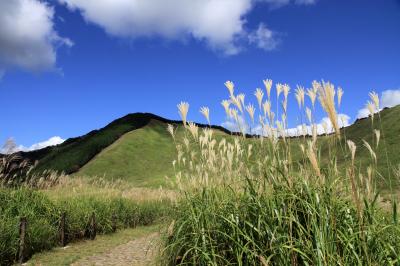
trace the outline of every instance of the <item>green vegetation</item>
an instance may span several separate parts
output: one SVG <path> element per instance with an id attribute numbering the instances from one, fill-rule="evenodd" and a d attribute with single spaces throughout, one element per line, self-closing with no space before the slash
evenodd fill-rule
<path id="1" fill-rule="evenodd" d="M 102 129 L 93 131 L 84 136 L 68 140 L 58 146 L 45 148 L 46 149 L 26 153 L 22 153 L 23 157 L 33 162 L 37 160 L 40 162 L 34 167 L 34 172 L 39 174 L 46 170 L 49 170 L 63 172 L 68 174 L 76 172 L 96 155 L 104 149 L 113 143 L 123 135 L 128 132 L 145 126 L 153 119 L 157 119 L 166 122 L 174 122 L 151 114 L 143 113 L 135 113 L 116 120 L 111 123 Z"/>
<path id="2" fill-rule="evenodd" d="M 400 225 L 398 221 L 397 199 L 389 196 L 389 201 L 382 200 L 378 189 L 381 178 L 393 177 L 400 178 L 400 171 L 393 167 L 394 162 L 386 160 L 396 150 L 383 143 L 399 143 L 398 124 L 385 132 L 399 117 L 394 115 L 400 108 L 383 111 L 379 116 L 375 114 L 373 128 L 371 119 L 360 120 L 353 129 L 339 130 L 336 107 L 341 100 L 342 90 L 335 90 L 333 84 L 315 82 L 308 92 L 313 106 L 317 96 L 322 108 L 328 114 L 334 133 L 318 138 L 315 129 L 310 137 L 290 139 L 286 136 L 287 99 L 289 90 L 287 85 L 277 84 L 277 99 L 283 94 L 281 114 L 284 119 L 275 121 L 271 105 L 270 91 L 273 81 L 265 81 L 268 98 L 263 102 L 263 93 L 255 92 L 260 107 L 267 106 L 260 110 L 260 121 L 268 137 L 260 137 L 251 141 L 239 135 L 217 141 L 212 130 L 201 130 L 192 124 L 186 124 L 182 143 L 177 141 L 177 163 L 176 184 L 183 196 L 175 209 L 174 218 L 165 236 L 164 264 L 169 265 L 394 265 L 400 264 Z M 254 119 L 255 113 L 253 105 L 245 103 L 243 94 L 235 95 L 233 83 L 226 82 L 230 95 L 230 101 L 225 109 L 228 115 L 240 126 L 241 120 L 238 114 Z M 310 128 L 316 128 L 311 109 L 306 109 L 304 88 L 298 87 L 296 97 L 299 105 L 307 114 Z M 183 121 L 187 118 L 188 104 L 180 103 L 179 108 Z M 369 109 L 379 109 L 379 101 L 372 92 Z M 393 192 L 392 182 L 388 182 L 385 187 Z M 383 124 L 383 119 L 394 119 Z"/>
<path id="3" fill-rule="evenodd" d="M 364 207 L 362 220 L 358 215 L 356 206 L 348 199 L 335 196 L 336 191 L 333 187 L 317 188 L 302 180 L 290 187 L 285 184 L 269 188 L 269 192 L 255 192 L 256 184 L 250 181 L 240 194 L 227 187 L 220 190 L 205 189 L 185 198 L 177 208 L 175 225 L 170 237 L 166 239 L 165 265 L 174 265 L 178 263 L 185 265 L 249 265 L 398 265 L 400 257 L 400 227 L 390 215 L 377 208 L 376 203 L 366 202 Z"/>
<path id="4" fill-rule="evenodd" d="M 105 149 L 80 169 L 77 175 L 82 176 L 103 176 L 107 179 L 122 179 L 138 186 L 158 187 L 165 184 L 165 175 L 172 176 L 173 172 L 172 159 L 175 155 L 175 147 L 166 129 L 166 124 L 155 120 L 147 125 L 139 129 L 127 133 L 111 145 Z"/>
<path id="5" fill-rule="evenodd" d="M 24 158 L 39 159 L 39 163 L 32 172 L 37 173 L 46 170 L 55 170 L 70 173 L 75 173 L 79 176 L 104 177 L 109 180 L 116 179 L 122 179 L 128 181 L 137 186 L 156 187 L 167 185 L 164 177 L 173 175 L 173 168 L 171 162 L 176 158 L 176 151 L 173 143 L 166 132 L 167 123 L 178 125 L 178 121 L 171 121 L 148 114 L 133 114 L 115 121 L 103 129 L 90 133 L 83 137 L 70 140 L 58 146 L 25 154 Z M 400 133 L 400 105 L 380 112 L 380 116 L 375 115 L 373 126 L 382 132 L 381 143 L 376 152 L 379 158 L 377 168 L 381 176 L 379 180 L 382 188 L 389 188 L 389 176 L 393 177 L 388 169 L 400 164 L 400 155 L 397 151 L 397 140 Z M 342 146 L 346 145 L 345 140 L 352 139 L 358 147 L 357 165 L 365 165 L 369 158 L 366 147 L 363 146 L 363 139 L 370 143 L 374 142 L 375 137 L 372 128 L 371 118 L 357 120 L 353 125 L 341 130 L 346 138 L 342 138 Z M 303 142 L 302 138 L 292 138 L 290 142 L 292 149 L 293 160 L 302 159 L 298 144 Z M 324 160 L 329 152 L 328 137 L 321 136 L 319 142 L 321 149 L 321 157 L 325 163 L 330 160 Z M 342 170 L 348 161 L 348 155 L 338 154 L 338 164 Z M 226 136 L 228 132 L 217 126 L 215 132 L 219 132 L 220 137 Z M 40 153 L 42 157 L 36 155 L 35 153 Z"/>
<path id="6" fill-rule="evenodd" d="M 400 105 L 386 109 L 375 115 L 373 121 L 371 118 L 359 120 L 350 127 L 346 128 L 345 134 L 347 139 L 352 139 L 359 148 L 358 150 L 356 163 L 364 168 L 367 167 L 370 157 L 368 150 L 361 141 L 364 140 L 371 144 L 376 146 L 376 137 L 372 129 L 380 130 L 381 134 L 380 144 L 374 149 L 377 156 L 377 170 L 380 174 L 380 179 L 379 181 L 382 185 L 382 187 L 388 189 L 390 185 L 389 182 L 389 177 L 392 177 L 392 184 L 397 186 L 399 181 L 391 172 L 396 166 L 400 166 L 400 154 L 399 150 L 400 128 Z"/>
<path id="7" fill-rule="evenodd" d="M 172 215 L 174 220 L 165 239 L 164 263 L 172 265 L 179 263 L 190 265 L 252 264 L 351 265 L 394 265 L 400 263 L 400 229 L 398 221 L 396 196 L 400 177 L 400 155 L 397 151 L 400 134 L 400 106 L 384 110 L 341 130 L 337 127 L 336 95 L 330 83 L 315 83 L 310 91 L 318 97 L 333 126 L 334 133 L 318 136 L 314 133 L 308 136 L 293 138 L 286 136 L 286 111 L 288 86 L 281 84 L 282 110 L 277 111 L 285 120 L 275 122 L 270 96 L 264 101 L 259 91 L 257 100 L 261 99 L 259 114 L 267 137 L 234 135 L 221 128 L 168 120 L 149 114 L 133 114 L 117 120 L 104 128 L 79 138 L 69 140 L 58 146 L 22 154 L 27 160 L 40 160 L 32 172 L 36 174 L 49 170 L 75 174 L 60 186 L 49 177 L 28 179 L 26 183 L 41 191 L 24 188 L 0 190 L 0 201 L 5 202 L 0 208 L 0 255 L 6 265 L 15 259 L 18 241 L 18 218 L 28 216 L 29 255 L 56 246 L 58 225 L 61 213 L 66 210 L 69 218 L 68 235 L 70 240 L 83 238 L 88 228 L 88 219 L 92 212 L 97 213 L 99 233 L 110 233 L 112 212 L 117 212 L 119 227 L 150 224 L 167 215 L 170 200 L 180 199 Z M 241 123 L 241 116 L 253 120 L 256 115 L 252 104 L 245 105 L 243 96 L 233 94 L 233 88 L 225 110 L 234 122 Z M 315 128 L 314 107 L 310 106 L 308 114 L 299 96 L 302 117 L 310 116 L 307 126 Z M 183 102 L 178 107 L 185 122 L 188 106 Z M 168 185 L 178 190 L 152 190 L 151 188 Z M 165 176 L 173 177 L 171 185 L 165 181 Z M 209 109 L 202 109 L 202 113 L 207 117 Z M 295 96 L 301 95 L 300 87 Z"/>
<path id="8" fill-rule="evenodd" d="M 105 252 L 117 246 L 128 242 L 132 240 L 158 231 L 160 226 L 158 225 L 153 225 L 151 226 L 140 226 L 133 229 L 127 229 L 118 231 L 114 234 L 104 235 L 97 237 L 95 241 L 80 241 L 69 245 L 67 249 L 59 248 L 36 254 L 28 261 L 27 265 L 65 266 L 70 265 L 80 259 L 84 258 Z"/>
<path id="9" fill-rule="evenodd" d="M 88 234 L 89 226 L 89 219 L 93 212 L 96 216 L 97 230 L 98 234 L 106 234 L 112 232 L 112 217 L 114 213 L 117 217 L 117 228 L 135 227 L 141 225 L 149 225 L 158 221 L 167 214 L 170 204 L 166 201 L 142 201 L 140 202 L 111 194 L 75 194 L 70 191 L 70 195 L 47 196 L 47 192 L 34 191 L 28 188 L 22 188 L 18 189 L 0 189 L 0 200 L 2 203 L 0 207 L 0 256 L 1 258 L 0 265 L 7 265 L 13 262 L 17 256 L 19 236 L 19 217 L 26 217 L 28 222 L 26 239 L 27 243 L 26 257 L 43 250 L 47 250 L 58 245 L 59 239 L 57 234 L 61 215 L 65 211 L 67 215 L 66 228 L 68 241 L 72 241 L 83 238 Z"/>

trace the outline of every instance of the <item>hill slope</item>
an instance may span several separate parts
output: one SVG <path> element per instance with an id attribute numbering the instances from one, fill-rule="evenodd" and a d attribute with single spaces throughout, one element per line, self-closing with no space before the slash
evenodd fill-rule
<path id="1" fill-rule="evenodd" d="M 156 186 L 163 184 L 165 175 L 171 176 L 173 172 L 171 161 L 175 159 L 174 143 L 166 130 L 166 123 L 181 124 L 180 121 L 168 120 L 152 114 L 144 113 L 137 113 L 128 115 L 114 121 L 102 129 L 93 131 L 86 135 L 78 138 L 70 139 L 60 145 L 22 154 L 26 158 L 32 161 L 39 160 L 34 170 L 39 173 L 45 170 L 63 171 L 69 174 L 73 173 L 90 176 L 104 176 L 108 178 L 120 178 L 128 180 L 139 186 Z M 382 129 L 381 142 L 377 152 L 379 170 L 385 179 L 390 175 L 388 167 L 400 164 L 400 155 L 398 151 L 400 147 L 400 105 L 392 108 L 383 110 L 380 114 L 381 120 L 377 114 L 374 119 L 374 128 Z M 375 140 L 372 131 L 371 117 L 357 121 L 352 125 L 342 130 L 344 134 L 342 147 L 346 139 L 351 139 L 356 143 L 358 164 L 366 164 L 370 162 L 369 153 L 363 145 L 362 139 L 366 140 L 373 145 Z M 347 156 L 339 157 L 339 166 L 344 167 L 348 160 Z M 232 133 L 221 127 L 214 126 L 212 127 L 228 134 Z M 323 146 L 322 157 L 328 152 Z"/>
<path id="2" fill-rule="evenodd" d="M 125 134 L 115 142 L 97 155 L 80 169 L 77 173 L 77 175 L 91 176 L 102 175 L 106 178 L 117 178 L 129 181 L 139 186 L 157 186 L 164 183 L 164 179 L 165 175 L 172 176 L 173 172 L 172 161 L 175 154 L 175 146 L 168 132 L 167 133 L 165 123 L 156 120 L 152 120 L 145 126 L 139 129 L 131 131 Z"/>

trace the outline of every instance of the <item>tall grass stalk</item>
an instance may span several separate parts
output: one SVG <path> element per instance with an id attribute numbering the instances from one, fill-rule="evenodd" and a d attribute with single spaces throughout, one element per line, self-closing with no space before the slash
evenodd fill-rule
<path id="1" fill-rule="evenodd" d="M 397 213 L 395 203 L 391 214 L 380 208 L 379 195 L 375 189 L 374 173 L 377 166 L 375 152 L 369 144 L 365 142 L 372 159 L 367 169 L 360 169 L 355 163 L 357 146 L 353 141 L 342 136 L 336 108 L 342 102 L 343 90 L 328 82 L 313 82 L 312 89 L 307 90 L 312 106 L 308 107 L 304 102 L 305 90 L 299 87 L 296 94 L 299 105 L 311 117 L 310 110 L 315 114 L 317 98 L 330 120 L 330 129 L 325 125 L 325 136 L 316 137 L 315 118 L 308 118 L 312 137 L 290 139 L 287 116 L 289 85 L 276 84 L 276 114 L 281 113 L 280 121 L 271 110 L 271 93 L 272 81 L 265 81 L 267 99 L 263 100 L 263 94 L 258 88 L 255 93 L 257 104 L 245 103 L 243 94 L 236 95 L 232 81 L 225 84 L 229 91 L 229 99 L 222 102 L 228 116 L 238 123 L 237 127 L 243 134 L 250 127 L 243 123 L 243 106 L 251 106 L 250 118 L 259 115 L 258 136 L 251 138 L 233 135 L 224 137 L 210 129 L 198 129 L 195 124 L 184 124 L 188 132 L 182 141 L 176 139 L 178 155 L 176 162 L 176 186 L 181 190 L 182 198 L 177 205 L 175 219 L 169 228 L 169 233 L 165 240 L 164 263 L 170 265 L 180 264 L 187 265 L 394 265 L 400 263 L 400 228 L 397 223 Z M 350 158 L 343 169 L 338 169 L 337 161 L 342 158 Z M 284 96 L 282 110 L 278 109 L 281 92 Z M 328 149 L 328 154 L 321 158 L 322 149 Z M 258 111 L 252 109 L 258 105 Z"/>

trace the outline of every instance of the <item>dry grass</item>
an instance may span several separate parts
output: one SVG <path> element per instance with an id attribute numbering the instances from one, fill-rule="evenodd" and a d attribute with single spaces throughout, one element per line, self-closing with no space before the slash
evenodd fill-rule
<path id="1" fill-rule="evenodd" d="M 119 180 L 110 181 L 100 177 L 76 177 L 78 176 L 71 177 L 67 175 L 54 175 L 53 179 L 58 181 L 43 181 L 42 185 L 39 189 L 52 197 L 58 197 L 62 194 L 62 197 L 74 197 L 80 195 L 110 197 L 122 197 L 137 202 L 165 201 L 176 202 L 178 195 L 176 191 L 169 189 L 165 189 L 161 187 L 157 189 L 136 187 L 125 181 Z"/>
<path id="2" fill-rule="evenodd" d="M 312 139 L 303 138 L 296 141 L 302 154 L 300 160 L 293 160 L 291 140 L 288 136 L 288 99 L 291 88 L 286 84 L 276 84 L 276 112 L 272 111 L 271 91 L 272 81 L 264 81 L 268 98 L 264 100 L 264 92 L 259 89 L 255 90 L 256 105 L 246 101 L 243 93 L 236 94 L 233 82 L 225 82 L 230 98 L 221 102 L 227 115 L 235 122 L 242 136 L 232 136 L 228 138 L 216 138 L 212 129 L 200 129 L 193 123 L 184 124 L 186 130 L 182 141 L 177 140 L 173 130 L 169 130 L 175 140 L 178 155 L 174 165 L 176 173 L 175 185 L 183 194 L 167 244 L 165 255 L 166 263 L 174 264 L 177 257 L 181 258 L 181 262 L 189 264 L 239 264 L 245 261 L 249 264 L 296 265 L 300 264 L 323 265 L 348 265 L 352 264 L 369 265 L 399 263 L 400 253 L 400 229 L 397 222 L 396 201 L 393 197 L 389 203 L 392 207 L 390 212 L 380 207 L 382 201 L 376 189 L 377 159 L 376 150 L 378 146 L 381 132 L 374 131 L 376 142 L 374 146 L 364 140 L 363 144 L 371 158 L 367 167 L 361 168 L 355 165 L 357 145 L 340 132 L 337 107 L 341 104 L 344 91 L 328 82 L 313 82 L 310 90 L 299 86 L 294 93 L 302 116 L 307 117 L 308 121 L 303 127 L 303 136 L 311 129 Z M 325 111 L 330 120 L 332 132 L 328 125 L 324 125 L 328 149 L 327 157 L 322 165 L 320 138 L 317 138 L 317 128 L 315 114 L 318 107 Z M 257 139 L 248 140 L 244 135 L 255 125 L 260 134 Z M 345 169 L 338 169 L 337 160 L 339 156 L 350 159 Z M 379 108 L 379 98 L 371 92 L 372 105 Z M 182 118 L 187 118 L 188 109 L 179 107 Z M 315 106 L 317 97 L 321 106 Z M 305 98 L 306 93 L 309 97 L 309 104 Z M 258 124 L 254 124 L 258 114 Z"/>

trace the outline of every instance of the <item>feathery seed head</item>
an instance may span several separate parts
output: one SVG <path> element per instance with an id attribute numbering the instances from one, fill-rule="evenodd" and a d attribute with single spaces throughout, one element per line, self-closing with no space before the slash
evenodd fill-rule
<path id="1" fill-rule="evenodd" d="M 333 126 L 333 128 L 337 136 L 340 137 L 340 128 L 338 122 L 337 114 L 335 106 L 335 92 L 334 87 L 331 83 L 327 82 L 323 82 L 323 87 L 320 87 L 319 92 L 319 100 L 323 108 L 328 115 L 329 118 Z"/>
<path id="2" fill-rule="evenodd" d="M 268 99 L 270 99 L 272 84 L 272 80 L 270 79 L 265 79 L 267 80 L 263 80 L 263 82 L 265 86 L 267 93 Z"/>
<path id="3" fill-rule="evenodd" d="M 257 88 L 254 94 L 256 96 L 259 106 L 260 110 L 261 109 L 262 101 L 264 95 L 263 91 L 259 88 Z"/>
<path id="4" fill-rule="evenodd" d="M 351 153 L 352 163 L 354 164 L 355 155 L 356 151 L 356 146 L 354 142 L 350 140 L 347 140 L 347 144 L 349 148 Z"/>
<path id="5" fill-rule="evenodd" d="M 167 126 L 167 130 L 171 135 L 175 140 L 175 136 L 174 127 L 172 124 L 168 124 Z"/>
<path id="6" fill-rule="evenodd" d="M 375 92 L 373 91 L 369 93 L 369 95 L 371 99 L 375 106 L 375 108 L 376 110 L 380 110 L 380 102 L 378 94 Z"/>
<path id="7" fill-rule="evenodd" d="M 239 96 L 239 95 L 235 97 L 234 95 L 231 95 L 231 102 L 238 108 L 241 113 L 243 113 L 242 102 L 240 97 Z"/>
<path id="8" fill-rule="evenodd" d="M 299 107 L 300 108 L 305 105 L 304 104 L 305 92 L 304 87 L 302 87 L 298 85 L 297 84 L 297 89 L 295 91 L 295 96 L 298 103 Z"/>
<path id="9" fill-rule="evenodd" d="M 318 136 L 317 131 L 317 125 L 315 124 L 313 124 L 312 129 L 312 134 L 313 142 L 314 146 L 317 140 L 317 134 Z"/>
<path id="10" fill-rule="evenodd" d="M 308 148 L 306 154 L 310 162 L 312 167 L 317 175 L 317 176 L 321 177 L 321 174 L 318 162 L 317 157 L 315 152 L 313 143 L 310 141 L 308 141 Z"/>
<path id="11" fill-rule="evenodd" d="M 374 131 L 376 139 L 376 148 L 378 148 L 380 139 L 380 130 L 375 129 Z"/>
<path id="12" fill-rule="evenodd" d="M 284 95 L 284 96 L 286 100 L 290 91 L 290 86 L 288 84 L 284 84 L 282 88 Z"/>
<path id="13" fill-rule="evenodd" d="M 235 119 L 236 123 L 237 122 L 239 121 L 238 117 L 238 113 L 236 109 L 232 108 L 230 108 L 230 116 Z"/>
<path id="14" fill-rule="evenodd" d="M 280 95 L 283 90 L 283 85 L 281 83 L 277 83 L 279 84 L 276 84 L 277 97 L 278 99 Z"/>
<path id="15" fill-rule="evenodd" d="M 308 95 L 312 103 L 313 108 L 315 105 L 315 103 L 317 95 L 316 91 L 313 89 L 308 89 L 307 91 L 307 95 Z"/>
<path id="16" fill-rule="evenodd" d="M 337 91 L 338 103 L 339 108 L 341 104 L 342 97 L 344 93 L 343 89 L 340 87 L 339 87 Z"/>
<path id="17" fill-rule="evenodd" d="M 377 162 L 377 158 L 376 154 L 373 150 L 369 143 L 363 139 L 363 141 L 362 139 L 364 145 L 368 150 L 372 159 L 373 159 L 376 165 Z"/>
<path id="18" fill-rule="evenodd" d="M 310 123 L 312 123 L 312 112 L 310 108 L 306 107 L 306 115 L 309 122 Z"/>
<path id="19" fill-rule="evenodd" d="M 233 95 L 234 91 L 234 83 L 231 81 L 227 81 L 224 83 L 227 88 L 228 89 L 231 96 Z"/>
<path id="20" fill-rule="evenodd" d="M 181 102 L 181 103 L 177 105 L 179 112 L 180 115 L 184 125 L 186 125 L 187 120 L 187 116 L 189 108 L 189 104 L 186 102 Z"/>
<path id="21" fill-rule="evenodd" d="M 227 100 L 223 100 L 221 103 L 222 107 L 223 106 L 227 116 L 231 115 L 229 113 L 229 109 L 231 101 Z"/>
<path id="22" fill-rule="evenodd" d="M 241 93 L 242 94 L 237 95 L 237 97 L 240 101 L 241 105 L 244 106 L 245 104 L 244 105 L 245 98 L 245 94 Z"/>
<path id="23" fill-rule="evenodd" d="M 319 91 L 322 87 L 322 84 L 319 82 L 315 80 L 312 82 L 313 91 L 315 92 Z"/>
<path id="24" fill-rule="evenodd" d="M 263 106 L 264 116 L 268 115 L 268 117 L 270 117 L 271 109 L 271 105 L 270 101 L 265 101 L 267 102 L 264 102 Z"/>
<path id="25" fill-rule="evenodd" d="M 251 119 L 253 124 L 254 124 L 254 119 L 255 109 L 253 105 L 251 104 L 250 104 L 246 106 L 246 109 Z"/>
<path id="26" fill-rule="evenodd" d="M 200 112 L 206 119 L 209 125 L 210 125 L 210 124 L 209 108 L 207 107 L 201 107 Z"/>
<path id="27" fill-rule="evenodd" d="M 376 111 L 375 107 L 376 107 L 374 103 L 370 101 L 368 101 L 366 105 L 366 107 L 370 113 L 372 121 L 374 119 L 374 115 Z"/>

